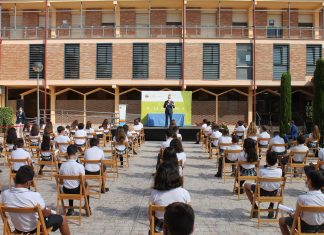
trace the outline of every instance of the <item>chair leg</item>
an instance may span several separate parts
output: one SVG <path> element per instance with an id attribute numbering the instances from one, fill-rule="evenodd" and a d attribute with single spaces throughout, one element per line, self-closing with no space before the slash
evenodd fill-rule
<path id="1" fill-rule="evenodd" d="M 258 229 L 260 227 L 261 217 L 260 213 L 261 215 L 260 211 L 261 212 L 260 206 L 261 204 L 259 200 L 258 202 Z"/>
<path id="2" fill-rule="evenodd" d="M 79 204 L 79 216 L 78 221 L 79 219 L 79 225 L 81 225 L 82 210 L 82 199 L 80 199 Z"/>

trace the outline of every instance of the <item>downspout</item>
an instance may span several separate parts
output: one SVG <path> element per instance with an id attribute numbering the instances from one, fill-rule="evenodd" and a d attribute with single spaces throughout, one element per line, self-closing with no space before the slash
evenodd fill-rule
<path id="1" fill-rule="evenodd" d="M 47 91 L 46 87 L 47 87 L 46 81 L 47 73 L 47 45 L 48 35 L 49 11 L 48 0 L 45 0 L 45 25 L 44 42 L 44 75 L 43 79 L 44 91 L 44 121 L 46 124 L 46 119 L 47 101 Z"/>
<path id="2" fill-rule="evenodd" d="M 185 10 L 186 0 L 183 0 L 182 13 L 182 77 L 181 90 L 185 90 L 186 89 L 185 82 L 185 78 L 184 74 L 185 70 L 185 43 L 186 25 L 186 15 L 185 17 L 186 12 Z"/>
<path id="3" fill-rule="evenodd" d="M 253 63 L 253 121 L 256 122 L 256 65 L 256 52 L 256 14 L 256 0 L 253 0 L 253 61 L 252 59 Z"/>

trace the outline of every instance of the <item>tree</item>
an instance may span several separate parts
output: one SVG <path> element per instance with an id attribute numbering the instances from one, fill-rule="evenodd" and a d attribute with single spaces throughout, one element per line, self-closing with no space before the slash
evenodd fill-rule
<path id="1" fill-rule="evenodd" d="M 313 79 L 314 84 L 314 88 L 313 107 L 313 124 L 318 126 L 321 132 L 321 135 L 320 146 L 323 147 L 324 127 L 324 59 L 319 59 L 316 64 L 316 68 L 314 72 L 314 81 Z"/>
<path id="2" fill-rule="evenodd" d="M 292 118 L 291 105 L 291 95 L 292 97 L 291 90 L 291 76 L 289 72 L 285 73 L 283 73 L 281 78 L 280 97 L 280 135 L 282 136 L 289 132 L 290 130 L 289 123 Z"/>

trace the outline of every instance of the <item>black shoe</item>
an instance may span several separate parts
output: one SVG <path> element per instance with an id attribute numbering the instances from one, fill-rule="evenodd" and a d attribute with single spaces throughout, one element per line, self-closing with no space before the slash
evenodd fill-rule
<path id="1" fill-rule="evenodd" d="M 216 176 L 214 177 L 220 178 L 223 176 L 219 173 L 218 173 L 214 175 Z"/>
<path id="2" fill-rule="evenodd" d="M 197 142 L 196 140 L 195 144 L 199 144 L 198 140 Z"/>
<path id="3" fill-rule="evenodd" d="M 137 152 L 133 151 L 134 155 L 137 155 Z"/>
<path id="4" fill-rule="evenodd" d="M 240 188 L 240 194 L 244 194 L 244 189 L 242 188 Z M 235 194 L 238 195 L 238 189 L 237 187 L 234 191 Z"/>
<path id="5" fill-rule="evenodd" d="M 252 218 L 258 218 L 258 212 L 256 210 L 254 213 L 253 211 Z"/>
<path id="6" fill-rule="evenodd" d="M 105 189 L 101 189 L 101 193 L 103 194 L 109 191 L 109 188 L 103 188 Z"/>
<path id="7" fill-rule="evenodd" d="M 41 169 L 38 174 L 39 175 L 43 175 L 43 173 Z"/>
<path id="8" fill-rule="evenodd" d="M 270 219 L 274 218 L 274 211 L 269 211 L 268 214 L 268 218 Z M 270 207 L 267 209 L 272 210 L 273 210 L 273 207 L 268 206 Z"/>
<path id="9" fill-rule="evenodd" d="M 72 216 L 74 213 L 74 209 L 68 209 L 67 214 L 66 212 L 66 216 Z"/>

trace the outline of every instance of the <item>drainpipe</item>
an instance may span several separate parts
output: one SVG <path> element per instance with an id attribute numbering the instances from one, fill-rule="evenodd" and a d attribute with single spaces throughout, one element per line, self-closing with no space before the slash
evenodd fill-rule
<path id="1" fill-rule="evenodd" d="M 288 37 L 290 40 L 291 32 L 291 15 L 290 0 L 288 3 Z"/>
<path id="2" fill-rule="evenodd" d="M 256 67 L 255 69 L 256 61 L 256 52 L 255 54 L 256 48 L 256 0 L 253 0 L 253 61 L 252 59 L 253 63 L 253 121 L 257 122 L 256 121 Z"/>
<path id="3" fill-rule="evenodd" d="M 185 82 L 185 78 L 184 74 L 185 70 L 185 43 L 186 25 L 186 10 L 185 10 L 187 2 L 186 0 L 183 0 L 182 13 L 182 78 L 181 89 L 184 90 L 186 89 Z"/>
<path id="4" fill-rule="evenodd" d="M 46 119 L 47 101 L 47 94 L 46 90 L 47 82 L 46 84 L 47 70 L 47 45 L 48 35 L 49 29 L 48 31 L 49 17 L 49 5 L 48 0 L 45 0 L 45 25 L 44 42 L 44 75 L 43 79 L 44 91 L 44 120 L 46 124 Z"/>

